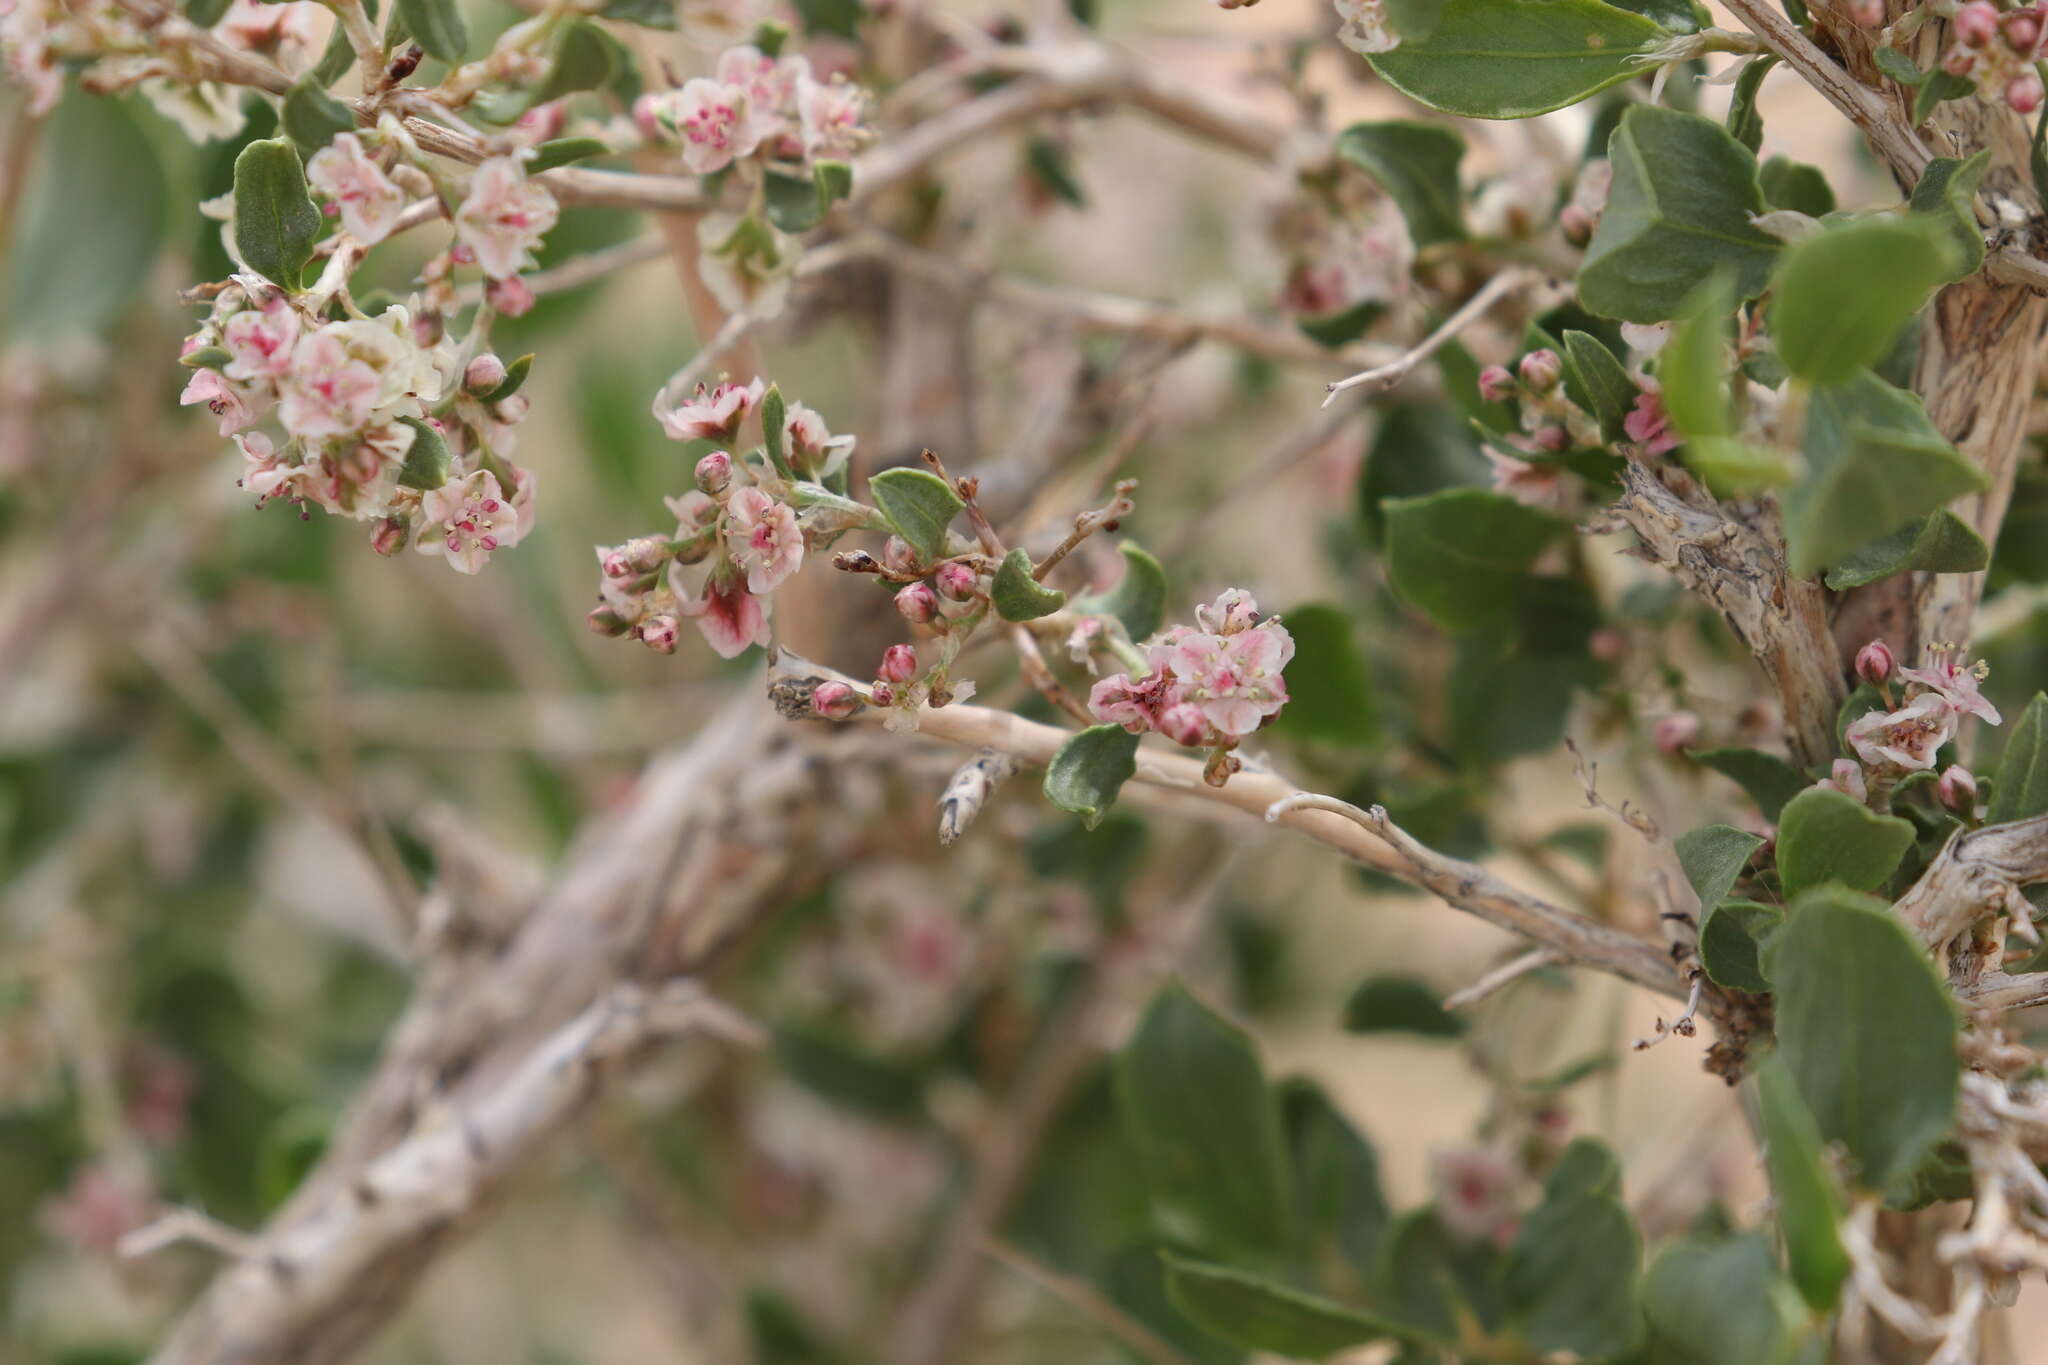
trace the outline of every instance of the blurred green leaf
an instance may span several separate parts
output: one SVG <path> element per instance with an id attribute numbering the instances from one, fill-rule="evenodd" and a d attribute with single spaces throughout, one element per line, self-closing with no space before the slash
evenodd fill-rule
<path id="1" fill-rule="evenodd" d="M 1403 1032 L 1432 1037 L 1459 1037 L 1465 1030 L 1465 1021 L 1445 1010 L 1437 992 L 1416 977 L 1381 974 L 1367 977 L 1350 994 L 1343 1009 L 1343 1027 L 1350 1033 Z"/>
<path id="2" fill-rule="evenodd" d="M 1079 817 L 1089 829 L 1096 828 L 1115 801 L 1122 786 L 1135 772 L 1138 737 L 1115 725 L 1099 725 L 1083 730 L 1066 740 L 1048 763 L 1043 783 L 1044 794 L 1053 805 Z"/>

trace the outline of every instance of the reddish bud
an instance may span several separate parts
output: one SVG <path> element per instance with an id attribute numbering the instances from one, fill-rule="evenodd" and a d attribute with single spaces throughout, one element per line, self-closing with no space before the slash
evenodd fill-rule
<path id="1" fill-rule="evenodd" d="M 1653 728 L 1653 739 L 1658 749 L 1667 756 L 1677 757 L 1696 741 L 1702 728 L 1699 716 L 1682 710 L 1660 718 Z"/>
<path id="2" fill-rule="evenodd" d="M 1942 58 L 1941 69 L 1948 75 L 1959 78 L 1967 78 L 1977 65 L 1977 53 L 1964 45 L 1951 48 Z"/>
<path id="3" fill-rule="evenodd" d="M 699 490 L 709 496 L 715 497 L 725 492 L 730 485 L 732 473 L 732 460 L 730 454 L 724 451 L 713 451 L 701 458 L 695 468 L 695 481 Z"/>
<path id="4" fill-rule="evenodd" d="M 1497 364 L 1486 366 L 1479 374 L 1477 384 L 1479 396 L 1487 402 L 1503 402 L 1513 397 L 1517 391 L 1513 374 L 1505 367 Z"/>
<path id="5" fill-rule="evenodd" d="M 914 624 L 930 623 L 938 614 L 940 607 L 938 595 L 928 583 L 920 581 L 908 585 L 896 594 L 894 601 L 897 611 L 907 620 Z"/>
<path id="6" fill-rule="evenodd" d="M 882 553 L 882 563 L 891 573 L 904 574 L 916 572 L 920 566 L 914 551 L 901 537 L 891 535 L 885 542 Z"/>
<path id="7" fill-rule="evenodd" d="M 1860 26 L 1868 28 L 1882 27 L 1886 19 L 1884 0 L 1852 0 L 1849 9 L 1852 19 Z"/>
<path id="8" fill-rule="evenodd" d="M 965 564 L 956 560 L 940 565 L 932 577 L 939 595 L 955 602 L 966 602 L 975 596 L 979 576 Z"/>
<path id="9" fill-rule="evenodd" d="M 2042 33 L 2042 20 L 2038 9 L 2021 9 L 2006 14 L 2001 22 L 2002 35 L 2008 46 L 2017 53 L 2023 56 L 2031 55 L 2040 42 Z"/>
<path id="10" fill-rule="evenodd" d="M 649 141 L 661 140 L 662 132 L 658 116 L 659 102 L 653 93 L 644 93 L 635 99 L 632 105 L 631 114 L 634 124 L 642 136 Z"/>
<path id="11" fill-rule="evenodd" d="M 1538 429 L 1531 437 L 1538 450 L 1548 453 L 1562 453 L 1570 447 L 1569 433 L 1562 426 L 1550 425 Z"/>
<path id="12" fill-rule="evenodd" d="M 1539 394 L 1547 393 L 1558 386 L 1563 376 L 1562 363 L 1555 351 L 1545 348 L 1529 353 L 1521 358 L 1518 369 L 1521 379 L 1530 389 Z"/>
<path id="13" fill-rule="evenodd" d="M 534 306 L 535 297 L 530 287 L 519 277 L 514 276 L 503 279 L 492 279 L 486 287 L 486 301 L 501 315 L 514 318 L 522 316 Z"/>
<path id="14" fill-rule="evenodd" d="M 375 553 L 388 557 L 397 554 L 406 546 L 410 526 L 403 518 L 387 517 L 377 522 L 372 530 L 371 545 Z"/>
<path id="15" fill-rule="evenodd" d="M 1974 776 L 1960 765 L 1951 765 L 1938 777 L 1935 794 L 1942 805 L 1959 814 L 1969 816 L 1974 814 L 1978 787 Z"/>
<path id="16" fill-rule="evenodd" d="M 2014 111 L 2022 115 L 2030 115 L 2040 108 L 2044 95 L 2044 84 L 2036 73 L 2029 71 L 2016 76 L 2005 87 L 2005 101 Z"/>
<path id="17" fill-rule="evenodd" d="M 870 697 L 873 705 L 885 708 L 893 706 L 896 700 L 895 689 L 886 682 L 877 681 L 870 689 Z"/>
<path id="18" fill-rule="evenodd" d="M 470 361 L 464 372 L 463 385 L 466 392 L 473 396 L 484 397 L 494 392 L 505 383 L 508 371 L 504 363 L 496 354 L 486 352 Z"/>
<path id="19" fill-rule="evenodd" d="M 639 625 L 637 633 L 641 641 L 660 654 L 672 654 L 679 644 L 679 623 L 673 615 L 663 613 L 650 617 Z"/>
<path id="20" fill-rule="evenodd" d="M 1890 679 L 1895 669 L 1895 656 L 1886 643 L 1880 639 L 1868 643 L 1856 653 L 1853 670 L 1860 679 L 1876 685 L 1882 685 Z"/>
<path id="21" fill-rule="evenodd" d="M 851 716 L 860 708 L 861 700 L 853 688 L 847 683 L 836 681 L 827 681 L 817 685 L 812 694 L 812 708 L 815 714 L 827 719 L 842 720 Z"/>
<path id="22" fill-rule="evenodd" d="M 1199 708 L 1192 703 L 1182 702 L 1166 708 L 1156 722 L 1159 732 L 1175 743 L 1191 748 L 1200 747 L 1207 734 L 1207 723 Z"/>
<path id="23" fill-rule="evenodd" d="M 1584 246 L 1589 242 L 1596 226 L 1594 219 L 1588 211 L 1576 204 L 1567 204 L 1559 213 L 1558 223 L 1565 238 L 1573 246 Z"/>
<path id="24" fill-rule="evenodd" d="M 909 682 L 916 676 L 918 668 L 916 650 L 912 645 L 898 643 L 887 648 L 877 671 L 877 678 L 883 682 L 900 684 Z"/>
<path id="25" fill-rule="evenodd" d="M 2000 24 L 1999 10 L 1988 0 L 1972 0 L 1960 9 L 1952 21 L 1954 33 L 1959 42 L 1972 48 L 1985 46 L 1997 34 Z"/>

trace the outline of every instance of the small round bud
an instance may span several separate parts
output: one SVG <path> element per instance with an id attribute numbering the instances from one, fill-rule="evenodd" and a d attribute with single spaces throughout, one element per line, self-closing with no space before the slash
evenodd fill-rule
<path id="1" fill-rule="evenodd" d="M 374 553 L 388 557 L 398 554 L 405 546 L 408 540 L 409 526 L 404 519 L 397 517 L 387 517 L 378 521 L 372 529 L 371 544 Z"/>
<path id="2" fill-rule="evenodd" d="M 1207 722 L 1198 706 L 1188 702 L 1181 702 L 1167 708 L 1161 713 L 1156 723 L 1157 729 L 1170 740 L 1185 747 L 1200 747 L 1207 734 Z"/>
<path id="3" fill-rule="evenodd" d="M 908 585 L 897 593 L 894 600 L 897 611 L 907 620 L 914 624 L 930 623 L 939 614 L 940 602 L 937 594 L 928 583 L 920 581 Z"/>
<path id="4" fill-rule="evenodd" d="M 1539 394 L 1545 394 L 1558 386 L 1563 376 L 1562 363 L 1555 351 L 1544 348 L 1529 353 L 1521 358 L 1518 369 L 1521 379 L 1530 389 Z"/>
<path id="5" fill-rule="evenodd" d="M 505 383 L 508 376 L 507 366 L 496 354 L 486 352 L 470 361 L 464 372 L 463 385 L 466 392 L 473 396 L 484 397 L 494 392 Z"/>
<path id="6" fill-rule="evenodd" d="M 1619 660 L 1626 651 L 1626 640 L 1621 632 L 1608 628 L 1601 628 L 1593 631 L 1588 638 L 1589 653 L 1597 662 L 1610 663 Z"/>
<path id="7" fill-rule="evenodd" d="M 2015 52 L 2023 56 L 2030 56 L 2038 46 L 2042 35 L 2042 21 L 2040 11 L 2033 9 L 2021 9 L 2006 14 L 2001 21 L 2002 35 L 2007 45 Z"/>
<path id="8" fill-rule="evenodd" d="M 648 618 L 639 625 L 637 633 L 641 641 L 660 654 L 672 654 L 679 644 L 680 625 L 673 615 L 663 613 Z"/>
<path id="9" fill-rule="evenodd" d="M 1517 391 L 1513 374 L 1505 367 L 1497 364 L 1486 366 L 1479 374 L 1477 382 L 1478 393 L 1483 400 L 1489 402 L 1501 402 L 1512 398 Z"/>
<path id="10" fill-rule="evenodd" d="M 1987 0 L 1972 0 L 1958 11 L 1952 22 L 1955 37 L 1960 43 L 1973 48 L 1985 46 L 1999 32 L 2000 18 L 1998 8 Z"/>
<path id="11" fill-rule="evenodd" d="M 871 702 L 874 706 L 885 708 L 893 706 L 896 700 L 895 690 L 889 683 L 878 681 L 871 686 L 870 693 Z"/>
<path id="12" fill-rule="evenodd" d="M 877 678 L 883 682 L 900 684 L 909 682 L 916 676 L 918 668 L 917 654 L 913 646 L 900 643 L 887 647 L 877 672 Z"/>
<path id="13" fill-rule="evenodd" d="M 632 631 L 632 624 L 609 604 L 601 604 L 587 613 L 586 622 L 593 633 L 614 638 L 622 637 Z"/>
<path id="14" fill-rule="evenodd" d="M 445 320 L 439 312 L 429 309 L 421 312 L 411 319 L 410 329 L 416 344 L 425 349 L 430 349 L 440 342 L 445 332 Z"/>
<path id="15" fill-rule="evenodd" d="M 835 680 L 819 683 L 812 693 L 812 708 L 815 714 L 826 719 L 843 720 L 853 715 L 861 707 L 861 699 L 849 684 Z"/>
<path id="16" fill-rule="evenodd" d="M 1568 204 L 1559 211 L 1558 221 L 1562 233 L 1569 244 L 1576 246 L 1584 246 L 1589 242 L 1596 225 L 1590 213 L 1577 204 Z"/>
<path id="17" fill-rule="evenodd" d="M 501 315 L 514 318 L 522 316 L 532 308 L 535 302 L 535 296 L 529 286 L 517 276 L 490 280 L 486 289 L 486 301 Z"/>
<path id="18" fill-rule="evenodd" d="M 1972 72 L 1978 63 L 1978 54 L 1970 48 L 1961 45 L 1950 48 L 1942 57 L 1940 65 L 1943 72 L 1957 78 L 1967 78 Z"/>
<path id="19" fill-rule="evenodd" d="M 663 132 L 659 119 L 660 101 L 654 93 L 643 93 L 632 102 L 631 116 L 636 128 L 644 138 L 651 142 L 660 140 Z"/>
<path id="20" fill-rule="evenodd" d="M 1532 439 L 1537 448 L 1542 452 L 1555 454 L 1565 452 L 1570 446 L 1570 435 L 1564 427 L 1556 425 L 1546 425 L 1533 433 Z"/>
<path id="21" fill-rule="evenodd" d="M 1884 0 L 1851 0 L 1849 7 L 1850 16 L 1859 26 L 1870 28 L 1881 28 L 1885 21 L 1885 9 Z"/>
<path id="22" fill-rule="evenodd" d="M 1661 717 L 1653 726 L 1653 740 L 1660 752 L 1676 758 L 1697 741 L 1701 728 L 1699 716 L 1687 711 L 1680 711 Z"/>
<path id="23" fill-rule="evenodd" d="M 2004 93 L 2007 104 L 2018 114 L 2030 115 L 2040 108 L 2044 97 L 2044 83 L 2035 72 L 2027 71 L 2016 76 L 2006 85 Z"/>
<path id="24" fill-rule="evenodd" d="M 1960 765 L 1951 765 L 1937 778 L 1936 793 L 1937 799 L 1943 806 L 1964 816 L 1974 816 L 1978 787 L 1974 776 Z"/>
<path id="25" fill-rule="evenodd" d="M 882 565 L 894 574 L 915 573 L 920 566 L 914 551 L 901 537 L 891 535 L 885 542 L 882 553 Z"/>
<path id="26" fill-rule="evenodd" d="M 732 459 L 729 453 L 724 451 L 713 451 L 700 458 L 695 469 L 695 481 L 699 490 L 709 496 L 715 497 L 725 492 L 730 485 L 732 476 Z"/>
<path id="27" fill-rule="evenodd" d="M 972 569 L 962 562 L 955 560 L 940 565 L 933 576 L 933 581 L 940 596 L 954 602 L 966 602 L 974 597 L 978 584 L 978 577 Z"/>
<path id="28" fill-rule="evenodd" d="M 1855 673 L 1860 679 L 1875 685 L 1882 685 L 1890 679 L 1894 671 L 1896 662 L 1894 654 L 1883 640 L 1879 639 L 1868 643 L 1857 652 L 1854 662 Z"/>

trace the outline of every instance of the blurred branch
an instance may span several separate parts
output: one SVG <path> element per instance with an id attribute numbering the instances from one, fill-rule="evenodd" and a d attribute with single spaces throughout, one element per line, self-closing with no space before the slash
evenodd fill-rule
<path id="1" fill-rule="evenodd" d="M 1494 275 L 1421 342 L 1389 361 L 1328 384 L 1323 406 L 1328 407 L 1344 392 L 1359 387 L 1380 390 L 1391 388 L 1449 343 L 1503 299 L 1546 282 L 1547 277 L 1540 272 L 1525 269 L 1507 268 Z"/>
<path id="2" fill-rule="evenodd" d="M 979 1244 L 980 1252 L 1031 1281 L 1041 1289 L 1075 1309 L 1151 1365 L 1194 1365 L 1188 1358 L 1144 1324 L 1114 1304 L 1085 1280 L 1056 1271 L 999 1238 L 985 1237 Z"/>

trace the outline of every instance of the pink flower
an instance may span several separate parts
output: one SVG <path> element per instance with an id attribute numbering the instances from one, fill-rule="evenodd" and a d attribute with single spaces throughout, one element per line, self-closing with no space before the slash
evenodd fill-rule
<path id="1" fill-rule="evenodd" d="M 1940 697 L 1954 713 L 1975 715 L 1993 725 L 2001 724 L 2002 717 L 1995 707 L 1980 694 L 1979 685 L 1989 668 L 1980 660 L 1975 666 L 1965 667 L 1959 650 L 1939 649 L 1934 651 L 1927 667 L 1919 669 L 1899 669 L 1899 676 L 1907 682 L 1921 685 Z"/>
<path id="2" fill-rule="evenodd" d="M 800 567 L 804 556 L 804 541 L 794 508 L 775 500 L 757 487 L 745 487 L 734 493 L 727 504 L 728 520 L 726 535 L 735 562 L 746 571 L 748 590 L 756 594 L 771 592 Z"/>
<path id="3" fill-rule="evenodd" d="M 184 405 L 203 403 L 219 418 L 219 435 L 230 436 L 244 430 L 256 420 L 256 415 L 245 395 L 218 372 L 210 369 L 196 371 L 181 394 L 180 403 Z"/>
<path id="4" fill-rule="evenodd" d="M 808 77 L 810 67 L 807 59 L 799 55 L 777 58 L 768 56 L 751 44 L 742 44 L 723 51 L 714 65 L 713 78 L 717 83 L 742 89 L 748 99 L 750 111 L 758 122 L 768 120 L 792 102 L 799 80 Z"/>
<path id="5" fill-rule="evenodd" d="M 753 644 L 766 645 L 769 641 L 767 613 L 761 599 L 751 594 L 737 578 L 713 574 L 700 598 L 683 600 L 680 609 L 684 616 L 694 619 L 711 648 L 722 658 L 735 658 Z"/>
<path id="6" fill-rule="evenodd" d="M 51 111 L 62 97 L 65 73 L 49 40 L 49 16 L 44 5 L 36 0 L 14 0 L 10 3 L 0 3 L 0 59 L 4 59 L 5 68 L 27 92 L 26 114 L 37 120 Z"/>
<path id="7" fill-rule="evenodd" d="M 1430 1163 L 1431 1184 L 1437 1192 L 1436 1212 L 1445 1229 L 1461 1242 L 1506 1242 L 1516 1222 L 1514 1167 L 1503 1154 L 1488 1148 L 1468 1147 L 1434 1153 Z"/>
<path id="8" fill-rule="evenodd" d="M 1172 679 L 1163 671 L 1156 671 L 1134 681 L 1126 674 L 1117 674 L 1098 680 L 1090 691 L 1089 710 L 1099 722 L 1121 726 L 1131 733 L 1141 734 L 1154 727 L 1162 711 L 1178 697 L 1174 695 Z"/>
<path id="9" fill-rule="evenodd" d="M 1642 447 L 1645 454 L 1662 454 L 1681 444 L 1681 438 L 1671 425 L 1662 403 L 1661 392 L 1654 388 L 1645 387 L 1639 392 L 1632 410 L 1623 418 L 1624 431 L 1628 438 Z"/>
<path id="10" fill-rule="evenodd" d="M 343 334 L 330 326 L 300 340 L 294 348 L 290 373 L 283 386 L 280 419 L 291 434 L 310 439 L 341 435 L 366 425 L 384 397 L 384 380 L 378 369 L 352 352 Z"/>
<path id="11" fill-rule="evenodd" d="M 523 316 L 533 307 L 536 300 L 534 292 L 523 280 L 514 275 L 490 280 L 485 291 L 486 302 L 503 316 L 515 318 Z"/>
<path id="12" fill-rule="evenodd" d="M 683 161 L 691 172 L 702 175 L 714 173 L 755 151 L 761 140 L 746 87 L 699 76 L 663 98 L 657 117 L 680 139 Z"/>
<path id="13" fill-rule="evenodd" d="M 764 383 L 757 378 L 745 386 L 727 380 L 708 390 L 700 384 L 691 398 L 665 411 L 655 413 L 668 436 L 678 440 L 700 439 L 728 441 L 734 438 L 745 419 L 759 403 L 765 391 Z"/>
<path id="14" fill-rule="evenodd" d="M 223 372 L 231 379 L 242 380 L 270 379 L 289 371 L 293 350 L 301 331 L 300 316 L 284 298 L 275 296 L 260 308 L 245 309 L 230 316 L 222 328 L 220 343 L 231 357 Z"/>
<path id="15" fill-rule="evenodd" d="M 212 31 L 231 46 L 254 52 L 277 55 L 290 48 L 293 58 L 310 48 L 319 34 L 319 8 L 312 3 L 274 3 L 267 0 L 235 0 Z"/>
<path id="16" fill-rule="evenodd" d="M 45 1205 L 43 1215 L 49 1229 L 81 1250 L 110 1256 L 124 1235 L 142 1225 L 151 1214 L 153 1195 L 130 1177 L 103 1163 L 81 1167 L 63 1194 Z"/>
<path id="17" fill-rule="evenodd" d="M 1482 449 L 1491 466 L 1493 474 L 1492 489 L 1525 506 L 1540 508 L 1556 508 L 1569 490 L 1559 464 L 1531 462 L 1499 452 L 1489 446 Z"/>
<path id="18" fill-rule="evenodd" d="M 516 276 L 531 252 L 558 220 L 558 208 L 552 195 L 544 187 L 528 180 L 521 163 L 515 157 L 495 157 L 480 164 L 472 177 L 469 193 L 454 215 L 458 239 L 473 250 L 479 264 L 492 279 Z"/>
<path id="19" fill-rule="evenodd" d="M 812 466 L 834 451 L 850 450 L 854 443 L 853 437 L 834 437 L 821 415 L 802 403 L 790 403 L 786 410 L 783 432 L 788 450 L 802 464 Z"/>
<path id="20" fill-rule="evenodd" d="M 492 552 L 517 544 L 531 527 L 533 515 L 532 476 L 515 476 L 522 499 L 517 505 L 504 494 L 494 473 L 479 470 L 426 493 L 420 505 L 425 523 L 415 545 L 420 552 L 445 556 L 456 571 L 472 575 L 482 570 Z"/>
<path id="21" fill-rule="evenodd" d="M 1211 603 L 1197 606 L 1195 612 L 1196 620 L 1202 629 L 1220 635 L 1233 635 L 1254 628 L 1258 623 L 1257 603 L 1244 589 L 1232 588 L 1224 591 Z"/>
<path id="22" fill-rule="evenodd" d="M 1252 732 L 1284 706 L 1288 696 L 1282 672 L 1295 651 L 1291 636 L 1277 620 L 1269 620 L 1254 628 L 1226 636 L 1192 631 L 1173 644 L 1168 662 L 1181 687 L 1180 700 L 1193 702 L 1220 735 L 1236 739 Z"/>
<path id="23" fill-rule="evenodd" d="M 1815 783 L 1816 787 L 1831 789 L 1852 797 L 1860 802 L 1867 801 L 1867 786 L 1862 766 L 1852 759 L 1838 759 L 1833 762 L 1830 776 Z"/>
<path id="24" fill-rule="evenodd" d="M 1199 707 L 1189 702 L 1179 702 L 1166 708 L 1157 716 L 1156 727 L 1159 732 L 1177 744 L 1192 748 L 1202 747 L 1208 736 L 1208 724 Z"/>
<path id="25" fill-rule="evenodd" d="M 866 94 L 857 86 L 844 80 L 822 82 L 805 76 L 797 82 L 796 97 L 805 153 L 812 158 L 844 158 L 859 147 L 862 133 L 860 122 Z"/>
<path id="26" fill-rule="evenodd" d="M 1670 757 L 1676 757 L 1698 740 L 1702 723 L 1697 715 L 1688 711 L 1679 711 L 1659 718 L 1653 727 L 1653 741 L 1659 751 Z"/>
<path id="27" fill-rule="evenodd" d="M 308 496 L 311 481 L 319 474 L 316 466 L 287 464 L 283 461 L 270 438 L 259 431 L 237 437 L 237 444 L 245 459 L 245 469 L 239 485 L 256 496 L 259 509 L 274 498 L 301 500 Z"/>
<path id="28" fill-rule="evenodd" d="M 1873 711 L 1851 723 L 1843 734 L 1852 749 L 1869 765 L 1888 764 L 1906 770 L 1932 769 L 1938 751 L 1955 733 L 1957 713 L 1939 693 L 1929 692 L 1908 703 L 1904 708 L 1888 713 Z"/>
<path id="29" fill-rule="evenodd" d="M 306 168 L 308 183 L 338 206 L 343 229 L 366 246 L 378 243 L 390 235 L 405 207 L 406 196 L 375 161 L 367 155 L 357 135 L 344 132 L 313 155 Z"/>

